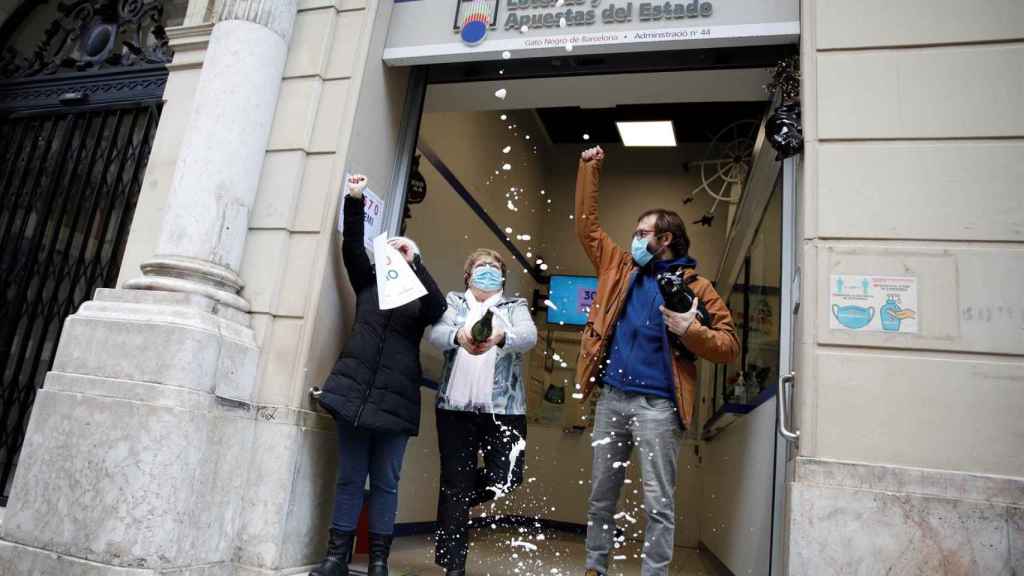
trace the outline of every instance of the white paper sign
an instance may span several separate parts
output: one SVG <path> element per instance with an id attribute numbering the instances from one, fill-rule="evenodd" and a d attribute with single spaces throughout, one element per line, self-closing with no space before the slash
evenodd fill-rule
<path id="1" fill-rule="evenodd" d="M 400 307 L 427 294 L 427 291 L 399 251 L 387 244 L 387 234 L 383 233 L 373 239 L 373 253 L 376 272 L 379 306 L 381 310 L 388 310 Z"/>
<path id="2" fill-rule="evenodd" d="M 364 208 L 364 244 L 367 250 L 373 250 L 373 240 L 382 233 L 383 225 L 384 206 L 381 198 L 373 193 L 368 187 L 363 190 L 363 195 L 365 199 Z M 339 205 L 338 231 L 342 233 L 344 218 L 344 200 Z M 345 174 L 343 182 L 348 182 L 349 174 Z M 345 193 L 347 196 L 347 187 Z"/>
<path id="3" fill-rule="evenodd" d="M 830 291 L 830 326 L 832 330 L 855 331 L 870 331 L 890 333 L 919 333 L 917 278 L 910 277 L 847 275 L 832 275 Z"/>

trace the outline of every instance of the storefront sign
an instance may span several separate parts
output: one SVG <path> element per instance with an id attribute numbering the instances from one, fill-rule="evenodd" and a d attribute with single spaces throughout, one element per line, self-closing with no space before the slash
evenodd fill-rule
<path id="1" fill-rule="evenodd" d="M 403 65 L 476 60 L 500 60 L 504 57 L 525 58 L 564 54 L 568 51 L 590 53 L 667 50 L 687 48 L 788 43 L 796 41 L 799 34 L 798 0 L 683 0 L 672 2 L 638 2 L 618 0 L 416 0 L 397 2 L 394 7 L 384 58 L 390 64 Z"/>
<path id="2" fill-rule="evenodd" d="M 831 275 L 830 326 L 833 330 L 852 331 L 869 331 L 895 333 L 919 333 L 917 279 L 912 277 L 868 276 L 856 275 Z"/>

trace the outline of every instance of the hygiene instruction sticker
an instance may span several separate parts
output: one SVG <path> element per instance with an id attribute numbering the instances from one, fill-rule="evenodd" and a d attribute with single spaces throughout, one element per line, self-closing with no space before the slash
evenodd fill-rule
<path id="1" fill-rule="evenodd" d="M 919 333 L 917 279 L 912 277 L 845 275 L 832 275 L 830 291 L 830 326 L 833 330 L 854 331 L 868 331 L 894 333 Z"/>

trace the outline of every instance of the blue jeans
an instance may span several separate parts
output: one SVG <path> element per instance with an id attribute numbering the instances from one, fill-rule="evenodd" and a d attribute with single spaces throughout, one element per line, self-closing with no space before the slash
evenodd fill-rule
<path id="1" fill-rule="evenodd" d="M 613 552 L 616 508 L 626 473 L 624 463 L 629 461 L 634 446 L 639 449 L 639 465 L 642 477 L 643 507 L 646 522 L 641 576 L 666 576 L 673 555 L 675 520 L 675 497 L 678 454 L 684 436 L 673 400 L 622 392 L 610 386 L 605 386 L 597 403 L 593 436 L 592 488 L 589 504 L 586 545 L 587 553 L 586 567 L 603 575 L 608 573 L 609 557 Z M 639 520 L 626 516 L 624 528 L 632 528 L 631 523 Z"/>
<path id="2" fill-rule="evenodd" d="M 409 437 L 403 434 L 374 432 L 355 428 L 346 422 L 338 422 L 339 460 L 338 464 L 336 494 L 331 528 L 339 531 L 354 532 L 363 506 L 365 481 L 368 475 L 370 479 L 369 514 L 369 532 L 390 536 L 393 532 L 398 502 L 398 487 L 403 457 Z"/>

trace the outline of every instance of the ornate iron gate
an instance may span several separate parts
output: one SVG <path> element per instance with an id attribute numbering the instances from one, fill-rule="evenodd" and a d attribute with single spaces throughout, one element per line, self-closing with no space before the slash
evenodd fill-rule
<path id="1" fill-rule="evenodd" d="M 159 2 L 76 0 L 59 3 L 58 16 L 33 54 L 25 59 L 9 48 L 0 61 L 0 506 L 6 502 L 33 401 L 52 363 L 65 319 L 100 287 L 114 287 L 161 109 L 169 51 L 160 21 Z"/>

